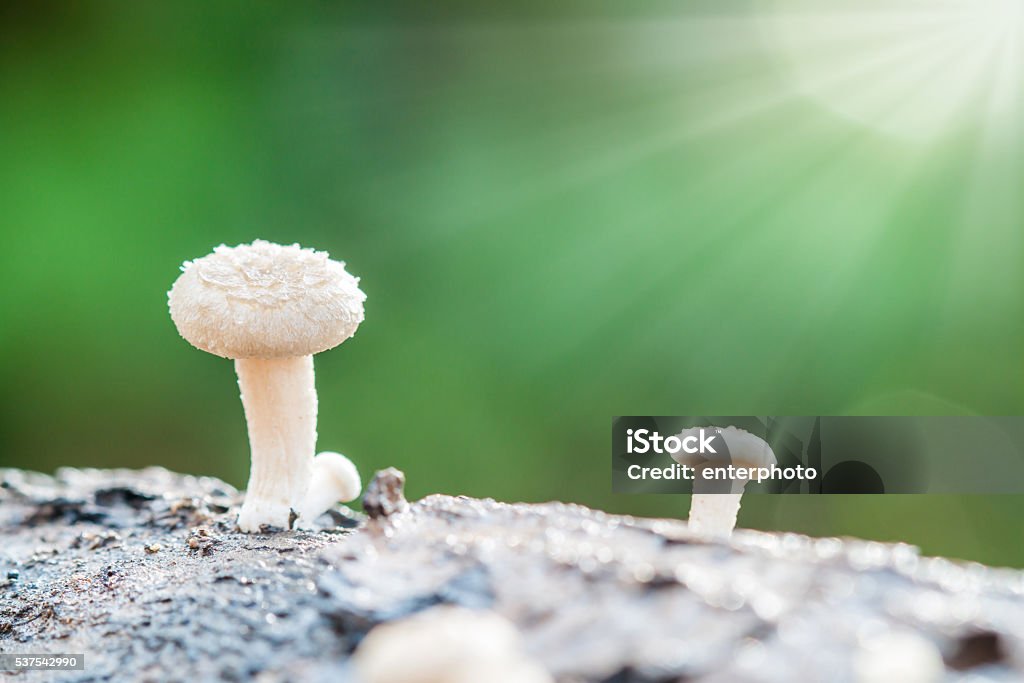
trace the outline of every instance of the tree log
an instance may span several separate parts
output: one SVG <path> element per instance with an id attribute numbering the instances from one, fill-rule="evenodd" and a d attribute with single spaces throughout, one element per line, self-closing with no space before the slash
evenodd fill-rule
<path id="1" fill-rule="evenodd" d="M 519 626 L 529 651 L 559 682 L 864 680 L 864 664 L 889 656 L 878 644 L 915 642 L 941 656 L 942 681 L 983 673 L 988 681 L 1024 678 L 1024 573 L 925 557 L 907 545 L 738 530 L 731 541 L 706 541 L 692 535 L 684 522 L 617 516 L 566 503 L 531 505 L 437 495 L 407 505 L 400 472 L 380 472 L 367 488 L 365 517 L 342 506 L 321 517 L 315 530 L 242 534 L 234 527 L 241 494 L 221 481 L 151 468 L 137 471 L 60 469 L 54 476 L 0 469 L 0 653 L 85 653 L 85 670 L 57 672 L 52 680 L 311 681 L 356 682 L 347 659 L 370 628 L 441 603 L 494 610 Z"/>

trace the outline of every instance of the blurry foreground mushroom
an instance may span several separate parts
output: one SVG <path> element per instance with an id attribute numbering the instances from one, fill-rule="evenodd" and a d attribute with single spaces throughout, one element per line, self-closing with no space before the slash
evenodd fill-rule
<path id="1" fill-rule="evenodd" d="M 511 623 L 497 614 L 450 606 L 439 606 L 400 621 L 379 625 L 369 632 L 355 652 L 353 659 L 359 683 L 550 683 L 552 679 L 544 669 L 525 654 L 519 633 Z"/>
<path id="2" fill-rule="evenodd" d="M 679 438 L 694 437 L 699 441 L 701 431 L 717 431 L 713 441 L 717 448 L 717 453 L 688 453 L 682 450 L 671 455 L 680 464 L 696 467 L 688 525 L 695 532 L 709 536 L 729 537 L 735 527 L 743 491 L 748 478 L 707 479 L 703 476 L 705 470 L 715 470 L 727 467 L 754 468 L 770 467 L 777 464 L 776 456 L 771 448 L 763 439 L 740 428 L 730 426 L 723 428 L 688 428 L 679 433 Z"/>
<path id="3" fill-rule="evenodd" d="M 854 661 L 854 671 L 857 683 L 888 683 L 894 681 L 902 683 L 937 683 L 945 678 L 945 667 L 941 654 L 935 644 L 910 629 L 872 635 L 864 640 L 861 645 L 861 650 Z"/>
<path id="4" fill-rule="evenodd" d="M 363 319 L 365 295 L 341 262 L 330 260 L 327 253 L 255 240 L 251 245 L 218 246 L 211 255 L 185 263 L 168 296 L 171 316 L 180 334 L 195 347 L 216 355 L 235 360 L 251 448 L 251 467 L 247 494 L 237 523 L 244 532 L 256 532 L 264 525 L 290 529 L 297 513 L 307 522 L 339 499 L 318 510 L 305 501 L 314 474 L 317 404 L 312 355 L 334 347 L 352 336 Z M 324 489 L 317 483 L 318 501 L 322 501 Z"/>

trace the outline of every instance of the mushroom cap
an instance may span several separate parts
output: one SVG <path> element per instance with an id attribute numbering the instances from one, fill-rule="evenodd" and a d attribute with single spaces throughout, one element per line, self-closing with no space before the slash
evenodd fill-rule
<path id="1" fill-rule="evenodd" d="M 685 429 L 676 435 L 681 439 L 690 436 L 698 436 L 701 429 L 707 432 L 718 432 L 714 437 L 714 445 L 724 442 L 725 448 L 717 448 L 716 454 L 689 453 L 682 451 L 670 455 L 677 463 L 688 465 L 698 465 L 704 463 L 716 465 L 732 464 L 741 467 L 769 467 L 777 462 L 774 452 L 765 440 L 741 428 L 730 426 L 724 428 L 712 427 L 694 427 Z"/>
<path id="2" fill-rule="evenodd" d="M 168 294 L 170 314 L 181 336 L 196 347 L 218 356 L 234 359 L 253 358 L 268 359 L 311 355 L 333 348 L 353 335 L 364 318 L 365 294 L 359 289 L 359 279 L 348 273 L 343 262 L 331 260 L 327 253 L 302 248 L 297 244 L 284 246 L 256 239 L 251 245 L 217 246 L 210 255 L 182 264 L 182 272 Z"/>

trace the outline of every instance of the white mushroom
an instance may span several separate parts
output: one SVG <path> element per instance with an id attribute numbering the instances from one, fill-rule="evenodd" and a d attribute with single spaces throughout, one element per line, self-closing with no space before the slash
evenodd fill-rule
<path id="1" fill-rule="evenodd" d="M 946 678 L 945 664 L 939 650 L 933 642 L 911 630 L 897 630 L 866 637 L 861 644 L 861 648 L 854 658 L 853 671 L 857 683 L 888 683 L 892 681 L 903 683 L 935 683 Z"/>
<path id="2" fill-rule="evenodd" d="M 735 527 L 743 491 L 748 478 L 716 479 L 705 479 L 704 472 L 731 466 L 746 468 L 770 467 L 778 463 L 771 448 L 763 439 L 740 428 L 730 426 L 723 428 L 688 428 L 677 434 L 681 441 L 690 436 L 692 442 L 701 443 L 701 432 L 716 432 L 712 442 L 716 452 L 690 453 L 682 450 L 671 455 L 680 464 L 691 466 L 696 469 L 688 525 L 694 531 L 708 536 L 729 537 Z"/>
<path id="3" fill-rule="evenodd" d="M 361 493 L 361 482 L 357 468 L 348 458 L 336 452 L 323 452 L 316 455 L 313 461 L 310 486 L 298 510 L 300 522 L 308 524 L 337 502 L 348 502 L 356 499 Z"/>
<path id="4" fill-rule="evenodd" d="M 247 423 L 251 454 L 249 488 L 237 523 L 244 532 L 258 532 L 263 524 L 290 529 L 296 513 L 305 509 L 303 502 L 311 481 L 316 438 L 317 401 L 312 355 L 334 347 L 353 335 L 364 316 L 365 295 L 341 262 L 330 260 L 327 253 L 255 240 L 251 245 L 218 246 L 211 255 L 186 263 L 168 295 L 171 316 L 180 334 L 195 347 L 222 357 L 234 359 Z"/>
<path id="5" fill-rule="evenodd" d="M 551 677 L 543 668 L 525 654 L 519 633 L 511 623 L 497 614 L 441 605 L 399 621 L 378 625 L 368 633 L 356 651 L 352 659 L 359 683 L 551 683 Z"/>

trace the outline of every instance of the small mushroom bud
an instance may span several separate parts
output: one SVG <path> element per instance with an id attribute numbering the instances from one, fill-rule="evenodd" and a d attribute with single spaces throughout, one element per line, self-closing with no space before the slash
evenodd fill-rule
<path id="1" fill-rule="evenodd" d="M 237 522 L 242 531 L 257 532 L 264 525 L 290 529 L 296 512 L 303 510 L 312 477 L 316 437 L 317 403 L 312 355 L 334 347 L 352 336 L 363 319 L 365 295 L 341 262 L 330 260 L 327 253 L 257 240 L 250 245 L 218 246 L 211 255 L 185 263 L 168 296 L 171 316 L 181 336 L 201 350 L 235 361 L 250 443 L 251 463 L 248 490 Z"/>
<path id="2" fill-rule="evenodd" d="M 359 683 L 551 683 L 551 677 L 542 667 L 526 655 L 520 635 L 512 624 L 496 613 L 475 611 L 453 606 L 439 606 L 398 621 L 379 625 L 370 631 L 354 654 L 353 659 Z"/>
<path id="3" fill-rule="evenodd" d="M 696 533 L 716 537 L 730 537 L 736 525 L 742 494 L 748 480 L 743 478 L 725 479 L 706 479 L 702 476 L 705 469 L 716 469 L 732 465 L 745 468 L 770 467 L 778 462 L 770 446 L 761 438 L 742 429 L 731 426 L 723 428 L 688 428 L 677 434 L 681 441 L 694 436 L 699 444 L 703 433 L 715 432 L 712 442 L 716 452 L 692 453 L 682 451 L 672 454 L 672 458 L 681 464 L 696 468 L 688 525 Z"/>
<path id="4" fill-rule="evenodd" d="M 299 523 L 306 526 L 338 502 L 348 502 L 357 499 L 361 492 L 361 481 L 355 465 L 343 455 L 333 452 L 322 452 L 313 459 L 311 482 L 309 488 L 299 509 Z"/>

